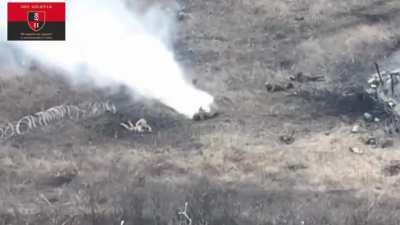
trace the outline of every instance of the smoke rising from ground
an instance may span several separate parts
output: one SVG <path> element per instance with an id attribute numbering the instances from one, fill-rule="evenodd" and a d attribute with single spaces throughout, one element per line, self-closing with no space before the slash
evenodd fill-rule
<path id="1" fill-rule="evenodd" d="M 175 60 L 172 52 L 169 48 L 169 35 L 173 22 L 167 15 L 159 10 L 152 10 L 141 16 L 136 16 L 128 9 L 123 1 L 95 0 L 88 0 L 82 1 L 72 0 L 67 2 L 67 17 L 66 24 L 67 42 L 13 42 L 12 46 L 19 49 L 26 55 L 40 61 L 43 64 L 61 70 L 75 81 L 89 77 L 99 86 L 116 85 L 123 84 L 144 97 L 158 100 L 182 114 L 191 117 L 201 108 L 209 111 L 214 98 L 205 92 L 197 89 L 190 83 L 186 81 L 182 70 Z"/>

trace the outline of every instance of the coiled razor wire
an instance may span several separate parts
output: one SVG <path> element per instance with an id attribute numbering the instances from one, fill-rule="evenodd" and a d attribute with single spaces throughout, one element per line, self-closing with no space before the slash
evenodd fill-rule
<path id="1" fill-rule="evenodd" d="M 86 102 L 79 105 L 64 105 L 56 106 L 40 112 L 35 113 L 32 115 L 25 116 L 15 122 L 11 122 L 0 124 L 0 140 L 6 140 L 12 137 L 17 136 L 23 135 L 37 128 L 44 128 L 49 126 L 52 124 L 68 119 L 77 120 L 91 118 L 100 116 L 108 112 L 115 114 L 118 111 L 115 105 L 107 101 L 108 102 Z"/>

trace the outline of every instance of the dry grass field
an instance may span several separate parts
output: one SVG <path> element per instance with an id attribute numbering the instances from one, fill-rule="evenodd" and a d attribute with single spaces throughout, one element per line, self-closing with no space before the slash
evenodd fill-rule
<path id="1" fill-rule="evenodd" d="M 124 89 L 98 89 L 85 84 L 72 85 L 57 74 L 50 73 L 39 67 L 34 67 L 25 75 L 0 73 L 0 121 L 13 121 L 25 115 L 63 104 L 77 104 L 83 101 L 111 100 L 120 110 L 116 113 L 78 122 L 68 121 L 3 142 L 0 146 L 0 225 L 103 225 L 120 224 L 123 219 L 126 225 L 186 225 L 190 222 L 179 213 L 188 202 L 188 215 L 192 220 L 192 225 L 267 225 L 344 224 L 355 225 L 400 223 L 399 194 L 400 154 L 398 134 L 384 134 L 381 123 L 365 123 L 362 118 L 363 112 L 370 112 L 375 107 L 361 95 L 369 74 L 374 73 L 374 61 L 384 65 L 400 47 L 400 0 L 256 0 L 182 0 L 178 1 L 148 1 L 154 4 L 179 4 L 180 14 L 174 37 L 175 57 L 183 67 L 188 78 L 197 80 L 197 86 L 215 96 L 221 114 L 214 119 L 198 122 L 188 120 L 157 102 L 130 98 Z M 289 77 L 301 73 L 308 76 L 323 76 L 325 81 L 309 82 L 295 82 L 292 90 L 270 93 L 264 86 L 265 82 L 276 83 L 289 81 Z M 150 134 L 136 134 L 125 131 L 118 124 L 123 121 L 135 120 L 145 117 L 155 130 Z M 393 140 L 395 144 L 386 148 L 366 145 L 362 139 L 369 136 Z M 295 139 L 291 144 L 282 143 L 279 136 L 293 134 Z M 362 125 L 358 133 L 350 132 L 355 124 Z M 363 154 L 354 154 L 348 148 L 358 148 Z"/>

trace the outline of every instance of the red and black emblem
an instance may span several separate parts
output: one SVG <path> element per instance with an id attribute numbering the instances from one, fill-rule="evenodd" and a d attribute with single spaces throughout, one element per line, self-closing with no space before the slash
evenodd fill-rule
<path id="1" fill-rule="evenodd" d="M 65 18 L 66 13 L 65 2 L 8 2 L 8 25 L 7 32 L 8 40 L 12 41 L 24 40 L 33 41 L 37 40 L 54 41 L 65 40 Z"/>
<path id="2" fill-rule="evenodd" d="M 37 32 L 41 30 L 45 25 L 46 21 L 46 15 L 45 11 L 29 11 L 28 14 L 28 20 L 27 20 L 29 27 L 32 31 Z"/>

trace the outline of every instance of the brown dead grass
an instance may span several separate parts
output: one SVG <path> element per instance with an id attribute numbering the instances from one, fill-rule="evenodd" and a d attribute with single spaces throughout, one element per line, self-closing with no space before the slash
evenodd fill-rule
<path id="1" fill-rule="evenodd" d="M 188 200 L 191 214 L 195 224 L 304 224 L 353 224 L 398 224 L 397 193 L 398 184 L 397 177 L 386 177 L 382 169 L 399 155 L 397 147 L 387 149 L 371 148 L 360 142 L 359 135 L 349 133 L 362 104 L 354 100 L 340 99 L 346 87 L 362 86 L 367 74 L 374 72 L 371 64 L 389 55 L 398 48 L 399 39 L 398 26 L 400 19 L 392 10 L 400 9 L 398 1 L 357 0 L 345 1 L 322 0 L 280 1 L 233 1 L 180 1 L 187 16 L 178 23 L 179 29 L 176 35 L 176 56 L 190 76 L 197 78 L 199 87 L 215 95 L 222 113 L 216 119 L 197 123 L 184 120 L 163 108 L 153 105 L 130 103 L 123 94 L 110 95 L 102 90 L 74 86 L 57 76 L 48 76 L 45 71 L 34 70 L 20 77 L 2 76 L 0 82 L 0 121 L 11 120 L 55 105 L 109 97 L 122 105 L 122 112 L 116 116 L 62 126 L 57 129 L 30 135 L 4 143 L 0 147 L 0 224 L 119 224 L 122 218 L 129 224 L 186 224 L 175 212 Z M 324 75 L 328 82 L 296 85 L 295 91 L 311 93 L 305 97 L 291 93 L 266 93 L 263 82 L 287 81 L 289 76 L 299 72 L 309 75 Z M 158 128 L 154 135 L 141 136 L 118 131 L 118 122 L 131 118 L 145 117 Z M 296 141 L 291 145 L 282 145 L 278 136 L 295 131 Z M 364 155 L 356 155 L 348 151 L 349 147 L 357 147 L 365 151 Z M 345 104 L 345 110 L 338 109 L 341 103 Z M 368 128 L 372 133 L 377 128 Z M 119 132 L 115 140 L 114 131 Z"/>

